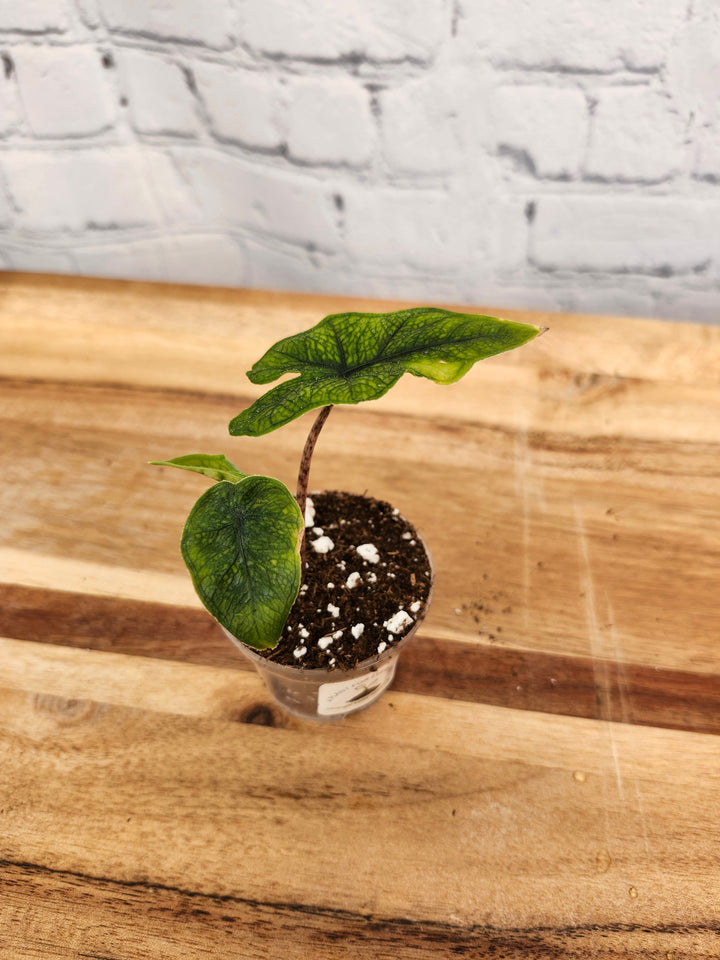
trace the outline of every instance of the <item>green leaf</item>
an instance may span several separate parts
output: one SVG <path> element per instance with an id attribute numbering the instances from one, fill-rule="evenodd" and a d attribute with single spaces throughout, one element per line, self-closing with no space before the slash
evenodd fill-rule
<path id="1" fill-rule="evenodd" d="M 300 374 L 276 386 L 231 421 L 230 434 L 258 436 L 278 428 L 314 408 L 337 403 L 353 404 L 383 396 L 406 371 L 441 384 L 453 383 L 462 377 L 477 361 L 522 345 L 542 332 L 538 327 L 490 317 L 456 313 L 438 308 L 421 307 L 387 314 L 348 313 L 328 316 L 311 329 L 279 341 L 254 366 L 247 376 L 255 384 L 269 383 L 288 373 Z"/>
<path id="2" fill-rule="evenodd" d="M 195 472 L 209 477 L 217 481 L 229 481 L 235 483 L 249 475 L 240 472 L 224 455 L 191 454 L 165 461 L 151 461 L 151 465 L 169 466 Z"/>
<path id="3" fill-rule="evenodd" d="M 269 477 L 249 476 L 237 483 L 222 482 L 208 489 L 199 499 L 191 511 L 182 534 L 181 550 L 198 595 L 211 614 L 237 638 L 252 647 L 262 649 L 276 646 L 300 585 L 301 573 L 299 546 L 303 522 L 297 502 L 281 482 Z"/>

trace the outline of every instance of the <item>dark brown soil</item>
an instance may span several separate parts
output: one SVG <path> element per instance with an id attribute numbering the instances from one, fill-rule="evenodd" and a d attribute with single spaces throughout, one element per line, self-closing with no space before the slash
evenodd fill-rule
<path id="1" fill-rule="evenodd" d="M 273 661 L 303 668 L 349 669 L 380 652 L 400 640 L 424 614 L 432 583 L 432 565 L 414 527 L 386 502 L 367 497 L 334 491 L 312 494 L 315 517 L 313 526 L 306 529 L 306 559 L 304 580 L 278 646 L 260 654 Z M 376 562 L 362 557 L 356 548 L 373 544 L 379 557 Z M 327 536 L 334 545 L 327 553 L 318 553 L 312 544 Z M 399 624 L 397 614 L 404 610 L 410 622 Z"/>

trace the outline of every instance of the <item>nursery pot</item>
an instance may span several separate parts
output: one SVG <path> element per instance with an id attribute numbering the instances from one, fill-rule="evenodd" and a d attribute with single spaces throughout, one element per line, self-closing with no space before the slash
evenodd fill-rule
<path id="1" fill-rule="evenodd" d="M 385 634 L 388 644 L 381 642 L 382 649 L 349 668 L 279 663 L 262 655 L 242 642 L 223 627 L 225 634 L 253 664 L 264 681 L 271 696 L 285 711 L 303 718 L 323 722 L 336 720 L 366 708 L 375 702 L 390 686 L 394 678 L 399 655 L 415 634 L 425 615 L 431 599 L 434 576 L 432 561 L 423 540 L 413 527 L 413 545 L 416 541 L 425 553 L 424 564 L 429 582 L 426 597 L 421 609 L 412 614 L 413 621 L 399 637 Z M 313 630 L 313 623 L 305 622 L 311 637 L 306 642 L 311 645 L 323 631 Z M 392 515 L 403 523 L 408 523 L 394 510 Z M 337 597 L 337 593 L 329 594 L 330 599 Z M 309 528 L 306 534 L 313 536 Z M 371 577 L 374 571 L 367 570 Z M 332 526 L 328 531 L 333 535 Z"/>
<path id="2" fill-rule="evenodd" d="M 306 719 L 321 721 L 332 721 L 369 707 L 388 689 L 394 679 L 398 657 L 402 649 L 411 639 L 420 623 L 416 622 L 415 626 L 400 640 L 380 654 L 361 662 L 353 670 L 306 669 L 278 664 L 263 658 L 222 628 L 228 637 L 255 666 L 275 702 L 288 712 Z"/>

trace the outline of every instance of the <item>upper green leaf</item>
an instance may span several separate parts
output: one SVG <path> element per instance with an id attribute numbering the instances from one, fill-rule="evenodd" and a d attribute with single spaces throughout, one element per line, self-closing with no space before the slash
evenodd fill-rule
<path id="1" fill-rule="evenodd" d="M 224 455 L 193 454 L 175 458 L 165 461 L 150 461 L 152 465 L 170 466 L 198 473 L 209 477 L 217 481 L 225 480 L 235 483 L 249 475 L 240 472 Z"/>
<path id="2" fill-rule="evenodd" d="M 301 374 L 276 386 L 231 421 L 230 434 L 258 436 L 278 428 L 314 408 L 337 403 L 351 404 L 382 397 L 406 371 L 445 384 L 457 381 L 479 360 L 518 347 L 541 333 L 539 327 L 490 317 L 455 313 L 439 308 L 422 307 L 386 314 L 348 313 L 328 316 L 311 329 L 281 340 L 269 349 L 247 375 L 254 384 L 268 383 L 288 373 Z"/>
<path id="3" fill-rule="evenodd" d="M 254 648 L 262 649 L 276 646 L 300 585 L 301 571 L 299 552 L 300 536 L 304 526 L 297 502 L 281 482 L 269 477 L 249 476 L 237 483 L 221 482 L 209 488 L 197 501 L 186 522 L 181 541 L 182 555 L 189 570 L 197 593 L 209 612 L 239 640 Z"/>

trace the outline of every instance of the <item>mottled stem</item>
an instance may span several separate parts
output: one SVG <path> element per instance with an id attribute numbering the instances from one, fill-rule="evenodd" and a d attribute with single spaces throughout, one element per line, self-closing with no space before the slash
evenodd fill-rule
<path id="1" fill-rule="evenodd" d="M 296 497 L 304 523 L 307 495 L 308 480 L 311 460 L 317 439 L 323 426 L 329 415 L 333 405 L 323 407 L 315 420 L 307 438 L 303 452 L 299 471 Z M 305 536 L 303 527 L 300 556 L 303 570 L 305 557 Z"/>

